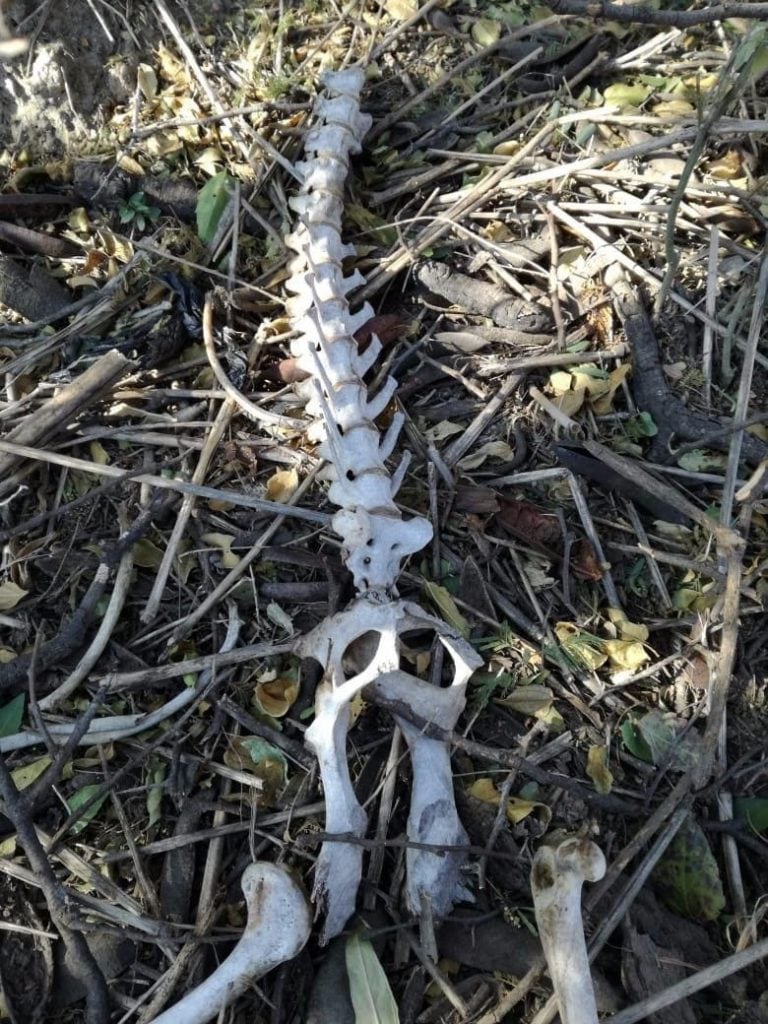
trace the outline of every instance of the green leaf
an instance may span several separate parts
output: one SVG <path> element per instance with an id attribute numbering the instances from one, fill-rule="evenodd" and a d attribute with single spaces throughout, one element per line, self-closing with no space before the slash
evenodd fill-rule
<path id="1" fill-rule="evenodd" d="M 355 1014 L 355 1024 L 399 1024 L 399 1015 L 397 1006 L 386 976 L 370 941 L 358 935 L 352 935 L 346 942 L 345 952 L 351 999 Z"/>
<path id="2" fill-rule="evenodd" d="M 626 719 L 622 722 L 620 729 L 623 743 L 627 750 L 635 757 L 648 763 L 653 763 L 653 754 L 638 728 L 636 720 Z"/>
<path id="3" fill-rule="evenodd" d="M 634 440 L 639 440 L 646 437 L 652 437 L 658 435 L 658 428 L 649 412 L 643 411 L 636 416 L 630 419 L 627 423 L 626 428 L 628 436 Z"/>
<path id="4" fill-rule="evenodd" d="M 748 822 L 751 828 L 759 832 L 768 830 L 768 798 L 738 797 L 734 799 L 734 813 L 736 818 Z"/>
<path id="5" fill-rule="evenodd" d="M 235 181 L 227 172 L 223 171 L 215 175 L 203 186 L 198 195 L 196 209 L 196 219 L 198 235 L 202 242 L 206 244 L 211 241 L 214 236 L 220 220 L 228 204 Z"/>
<path id="6" fill-rule="evenodd" d="M 632 85 L 624 82 L 619 82 L 608 86 L 604 91 L 604 100 L 606 104 L 615 104 L 623 108 L 640 106 L 651 94 L 653 90 L 641 84 Z"/>
<path id="7" fill-rule="evenodd" d="M 711 921 L 717 918 L 725 906 L 725 898 L 718 865 L 703 831 L 692 818 L 688 817 L 661 858 L 652 876 L 662 901 L 673 911 L 693 920 Z"/>
<path id="8" fill-rule="evenodd" d="M 677 458 L 677 462 L 680 467 L 690 472 L 703 472 L 722 471 L 727 465 L 727 455 L 709 454 L 699 449 L 694 449 Z"/>
<path id="9" fill-rule="evenodd" d="M 70 834 L 76 835 L 83 831 L 87 825 L 97 814 L 108 797 L 108 793 L 104 792 L 79 816 L 70 828 Z M 89 802 L 102 787 L 101 784 L 94 783 L 85 785 L 71 796 L 67 801 L 67 807 L 72 814 Z"/>
<path id="10" fill-rule="evenodd" d="M 0 738 L 9 736 L 19 731 L 23 717 L 25 704 L 25 695 L 22 693 L 15 697 L 0 709 Z"/>
<path id="11" fill-rule="evenodd" d="M 443 618 L 464 638 L 468 638 L 470 631 L 470 624 L 460 612 L 453 598 L 446 588 L 431 581 L 425 581 L 424 586 L 428 597 L 439 610 Z"/>
<path id="12" fill-rule="evenodd" d="M 387 221 L 363 206 L 355 204 L 345 204 L 345 216 L 364 232 L 369 234 L 382 244 L 387 246 L 394 245 L 398 240 L 397 229 Z"/>
<path id="13" fill-rule="evenodd" d="M 644 739 L 652 751 L 653 761 L 656 765 L 664 764 L 674 769 L 683 770 L 693 767 L 700 755 L 700 739 L 698 733 L 690 729 L 685 733 L 683 721 L 663 715 L 659 710 L 653 710 L 641 718 L 637 724 Z"/>
<path id="14" fill-rule="evenodd" d="M 266 806 L 273 806 L 286 783 L 288 775 L 288 767 L 286 757 L 279 748 L 265 740 L 258 737 L 244 737 L 238 739 L 237 743 L 250 757 L 253 763 L 253 772 L 263 783 L 261 799 Z M 226 755 L 224 763 L 229 763 Z"/>
<path id="15" fill-rule="evenodd" d="M 28 764 L 15 769 L 11 772 L 11 776 L 16 787 L 20 791 L 30 786 L 45 772 L 52 762 L 50 757 L 45 756 Z"/>

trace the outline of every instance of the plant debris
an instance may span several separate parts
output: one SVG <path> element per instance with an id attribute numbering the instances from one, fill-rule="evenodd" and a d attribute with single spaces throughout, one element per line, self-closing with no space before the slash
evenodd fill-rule
<path id="1" fill-rule="evenodd" d="M 553 0 L 547 6 L 457 1 L 252 6 L 239 0 L 43 4 L 12 0 L 0 16 L 0 465 L 0 733 L 2 958 L 0 1013 L 17 1020 L 151 1020 L 175 1005 L 233 951 L 248 921 L 239 880 L 248 864 L 272 862 L 279 883 L 311 891 L 323 848 L 338 846 L 362 865 L 362 885 L 345 933 L 325 950 L 318 923 L 305 949 L 237 997 L 232 1016 L 289 1024 L 337 1013 L 352 1021 L 541 1022 L 555 1012 L 533 913 L 529 870 L 544 843 L 594 842 L 606 853 L 606 879 L 584 889 L 583 906 L 599 1010 L 621 1021 L 687 1019 L 765 1020 L 767 779 L 766 369 L 766 3 L 644 5 Z M 352 799 L 369 821 L 354 837 L 328 833 L 316 755 L 304 743 L 323 676 L 319 624 L 350 609 L 355 587 L 331 524 L 334 513 L 288 310 L 298 162 L 323 70 L 363 66 L 362 110 L 373 119 L 344 189 L 345 275 L 355 274 L 356 348 L 372 392 L 395 380 L 372 419 L 382 435 L 402 420 L 411 463 L 388 457 L 404 522 L 428 519 L 433 539 L 408 559 L 398 580 L 402 669 L 389 688 L 365 687 L 347 705 Z M 412 768 L 430 743 L 446 752 L 459 816 L 434 843 L 415 843 L 408 821 Z M 478 659 L 460 717 L 441 636 Z M 439 864 L 444 890 L 435 915 L 405 869 Z M 350 680 L 369 636 L 337 653 L 337 673 Z M 32 1007 L 17 979 L 33 977 L 39 998 Z M 468 900 L 440 921 L 452 897 Z"/>

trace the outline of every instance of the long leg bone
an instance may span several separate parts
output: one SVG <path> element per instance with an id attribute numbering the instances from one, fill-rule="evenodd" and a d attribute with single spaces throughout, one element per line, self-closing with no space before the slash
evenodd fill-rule
<path id="1" fill-rule="evenodd" d="M 583 881 L 599 881 L 606 872 L 605 857 L 595 843 L 585 839 L 569 838 L 555 848 L 541 847 L 534 858 L 531 879 L 535 914 L 544 953 L 558 1004 L 562 1024 L 597 1024 L 597 1012 L 582 922 L 581 893 Z"/>
<path id="2" fill-rule="evenodd" d="M 298 885 L 284 869 L 274 864 L 259 862 L 248 866 L 243 874 L 241 883 L 248 910 L 248 918 L 243 934 L 232 952 L 208 978 L 179 1002 L 154 1019 L 153 1024 L 206 1024 L 256 980 L 282 963 L 295 957 L 304 946 L 310 934 L 311 924 L 308 904 Z"/>
<path id="3" fill-rule="evenodd" d="M 468 840 L 456 810 L 449 750 L 446 742 L 430 738 L 405 718 L 395 714 L 395 718 L 408 743 L 412 767 L 412 785 L 407 834 L 410 843 L 454 847 L 468 845 Z M 474 649 L 440 622 L 411 605 L 407 628 L 433 628 L 453 661 L 453 679 L 447 687 L 439 687 L 401 671 L 379 676 L 370 687 L 390 702 L 400 702 L 421 719 L 449 732 L 453 729 L 464 707 L 466 686 L 471 674 L 483 662 Z M 467 855 L 456 849 L 441 854 L 411 846 L 406 853 L 407 878 L 406 901 L 410 913 L 421 914 L 427 900 L 434 915 L 441 916 L 449 912 L 455 902 L 470 896 L 460 882 L 460 869 Z"/>

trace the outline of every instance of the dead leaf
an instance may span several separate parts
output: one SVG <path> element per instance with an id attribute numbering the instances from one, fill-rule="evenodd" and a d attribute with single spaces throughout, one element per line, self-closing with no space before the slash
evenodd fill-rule
<path id="1" fill-rule="evenodd" d="M 221 553 L 221 563 L 224 568 L 229 570 L 234 568 L 239 563 L 240 558 L 230 550 L 234 537 L 226 534 L 213 532 L 205 534 L 201 537 L 202 542 L 218 549 Z"/>
<path id="2" fill-rule="evenodd" d="M 498 494 L 499 510 L 496 517 L 499 524 L 519 539 L 530 544 L 547 548 L 559 546 L 561 538 L 561 528 L 556 516 L 539 508 L 531 503 Z"/>
<path id="3" fill-rule="evenodd" d="M 460 485 L 456 488 L 455 497 L 455 507 L 457 511 L 478 515 L 487 515 L 497 512 L 500 506 L 497 493 L 491 489 L 477 486 Z"/>
<path id="4" fill-rule="evenodd" d="M 384 7 L 388 14 L 396 21 L 406 21 L 415 16 L 418 10 L 418 5 L 417 0 L 385 0 Z"/>
<path id="5" fill-rule="evenodd" d="M 571 565 L 574 572 L 580 579 L 596 582 L 603 578 L 604 571 L 589 540 L 583 537 L 574 542 L 571 552 Z"/>
<path id="6" fill-rule="evenodd" d="M 360 351 L 364 351 L 367 346 L 375 335 L 385 348 L 399 340 L 404 335 L 407 325 L 401 316 L 397 314 L 379 314 L 374 316 L 358 329 L 354 336 Z"/>
<path id="7" fill-rule="evenodd" d="M 267 680 L 257 683 L 253 693 L 253 701 L 262 712 L 274 718 L 280 718 L 286 714 L 298 697 L 299 691 L 299 685 L 298 680 L 287 677 L 282 677 L 271 680 Z"/>
<path id="8" fill-rule="evenodd" d="M 589 778 L 593 781 L 596 791 L 603 794 L 610 793 L 613 783 L 613 776 L 607 764 L 608 748 L 601 745 L 594 745 L 589 748 L 587 761 L 586 772 Z"/>
<path id="9" fill-rule="evenodd" d="M 549 824 L 552 812 L 546 804 L 509 796 L 505 810 L 508 821 L 512 824 L 516 824 L 528 817 L 532 812 L 537 811 L 544 824 Z M 468 788 L 468 793 L 483 803 L 498 807 L 501 802 L 501 795 L 490 777 L 476 779 Z"/>
<path id="10" fill-rule="evenodd" d="M 293 468 L 286 470 L 280 470 L 274 473 L 267 482 L 266 489 L 267 498 L 272 501 L 282 503 L 287 502 L 295 492 L 299 485 L 299 477 L 297 471 Z"/>
<path id="11" fill-rule="evenodd" d="M 0 611 L 7 611 L 15 607 L 28 593 L 11 580 L 8 580 L 0 585 Z"/>
<path id="12" fill-rule="evenodd" d="M 445 587 L 430 581 L 425 581 L 424 588 L 427 595 L 432 602 L 438 609 L 445 620 L 465 638 L 469 636 L 471 626 L 458 609 L 454 599 Z"/>
<path id="13" fill-rule="evenodd" d="M 137 82 L 139 89 L 146 100 L 150 101 L 154 99 L 158 90 L 158 82 L 156 73 L 152 67 L 143 63 L 139 63 L 137 70 Z"/>
<path id="14" fill-rule="evenodd" d="M 552 690 L 542 685 L 533 683 L 516 687 L 512 693 L 506 697 L 495 699 L 495 703 L 529 717 L 536 716 L 539 712 L 548 710 L 553 702 L 554 696 Z"/>
<path id="15" fill-rule="evenodd" d="M 514 451 L 507 442 L 500 440 L 488 442 L 477 449 L 473 453 L 462 458 L 458 464 L 461 469 L 467 471 L 478 468 L 489 458 L 495 458 L 503 461 L 511 459 L 514 455 Z"/>

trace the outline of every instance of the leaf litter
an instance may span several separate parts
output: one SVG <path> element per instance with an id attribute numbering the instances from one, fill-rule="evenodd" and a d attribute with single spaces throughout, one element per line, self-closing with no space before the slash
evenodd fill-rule
<path id="1" fill-rule="evenodd" d="M 146 996 L 146 974 L 168 970 L 153 934 L 181 942 L 190 924 L 222 942 L 243 857 L 280 857 L 310 886 L 322 797 L 301 737 L 312 712 L 311 666 L 297 664 L 289 641 L 350 598 L 324 496 L 317 450 L 302 428 L 283 306 L 291 171 L 322 65 L 366 57 L 372 130 L 349 183 L 347 229 L 377 322 L 357 335 L 362 350 L 376 329 L 400 389 L 381 422 L 405 409 L 415 454 L 400 494 L 403 506 L 431 515 L 437 540 L 411 563 L 400 584 L 404 596 L 421 594 L 486 656 L 458 730 L 453 769 L 464 823 L 490 886 L 474 889 L 478 935 L 491 919 L 512 946 L 529 902 L 530 845 L 556 828 L 597 838 L 626 880 L 642 872 L 641 897 L 662 901 L 646 936 L 683 962 L 667 939 L 682 917 L 707 948 L 762 940 L 768 794 L 764 780 L 766 511 L 759 468 L 768 453 L 763 407 L 768 389 L 760 313 L 765 299 L 765 29 L 745 18 L 668 30 L 652 24 L 554 17 L 547 7 L 460 3 L 357 5 L 355 29 L 320 4 L 257 10 L 239 2 L 191 3 L 164 37 L 150 5 L 130 14 L 121 0 L 107 8 L 76 5 L 76 27 L 45 4 L 38 12 L 31 53 L 39 71 L 26 108 L 19 97 L 30 81 L 23 62 L 5 62 L 2 161 L 6 182 L 0 220 L 72 246 L 53 257 L 22 233 L 3 245 L 0 269 L 39 272 L 38 285 L 0 289 L 4 367 L 0 707 L 2 754 L 35 822 L 59 831 L 50 859 L 107 928 L 130 930 L 136 956 L 112 981 L 127 1008 Z M 356 928 L 345 949 L 353 1020 L 495 1020 L 505 1004 L 532 1021 L 546 988 L 518 989 L 512 977 L 480 977 L 469 954 L 428 986 L 418 941 L 398 902 L 407 778 L 386 768 L 393 724 L 374 704 L 359 704 L 348 758 L 358 795 L 381 809 L 370 861 L 379 865 Z M 324 952 L 316 948 L 261 983 L 276 1022 L 303 1021 Z M 90 715 L 117 730 L 86 759 L 28 735 Z M 189 853 L 190 918 L 170 924 L 156 884 L 173 844 Z M 606 1011 L 638 992 L 622 988 L 620 934 L 594 960 Z M 98 382 L 62 421 L 45 402 L 93 366 Z M 718 994 L 728 1013 L 758 1009 L 760 975 L 745 971 L 741 996 Z M 596 920 L 633 909 L 622 885 L 595 892 Z M 118 584 L 119 539 L 144 509 L 127 577 Z M 65 696 L 47 704 L 101 636 L 87 672 Z M 408 656 L 422 673 L 440 672 L 438 654 L 415 643 Z M 213 294 L 214 356 L 200 341 L 205 294 Z M 10 834 L 0 869 L 7 876 L 28 862 Z M 118 381 L 103 361 L 114 348 L 127 360 Z M 201 810 L 191 830 L 181 809 L 190 798 Z M 110 595 L 124 586 L 119 617 L 109 617 Z M 187 703 L 162 718 L 168 700 L 185 690 Z M 263 1004 L 254 992 L 240 998 L 244 1014 Z M 174 494 L 173 480 L 211 492 Z M 670 842 L 651 872 L 654 842 Z M 686 997 L 695 1015 L 707 995 Z M 67 91 L 69 111 L 49 99 Z"/>

